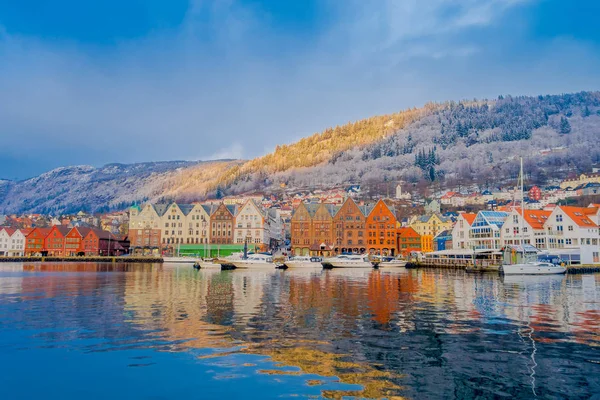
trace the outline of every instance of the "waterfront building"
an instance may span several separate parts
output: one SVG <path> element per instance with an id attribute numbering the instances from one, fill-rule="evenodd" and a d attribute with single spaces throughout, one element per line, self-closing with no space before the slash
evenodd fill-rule
<path id="1" fill-rule="evenodd" d="M 451 230 L 446 230 L 439 233 L 434 237 L 433 241 L 433 245 L 434 251 L 448 250 L 453 248 L 452 241 L 453 241 L 452 232 Z"/>
<path id="2" fill-rule="evenodd" d="M 310 255 L 323 256 L 328 256 L 332 255 L 334 247 L 334 240 L 333 217 L 339 209 L 340 207 L 333 204 L 322 203 L 315 207 L 311 204 L 311 227 L 310 231 L 311 235 L 309 239 L 310 246 L 309 251 Z"/>
<path id="3" fill-rule="evenodd" d="M 85 254 L 84 250 L 83 241 L 86 236 L 91 230 L 91 228 L 83 227 L 73 227 L 68 233 L 65 238 L 65 256 L 77 256 Z"/>
<path id="4" fill-rule="evenodd" d="M 411 252 L 421 252 L 421 240 L 420 236 L 413 228 L 409 227 L 401 227 L 397 229 L 397 253 L 402 255 L 404 257 L 408 257 Z"/>
<path id="5" fill-rule="evenodd" d="M 4 227 L 0 227 L 0 256 L 7 256 L 9 255 L 9 251 L 12 247 L 10 243 L 12 234 L 13 234 L 16 229 L 12 228 Z"/>
<path id="6" fill-rule="evenodd" d="M 233 244 L 234 240 L 234 225 L 237 206 L 233 205 L 226 205 L 222 203 L 217 206 L 211 207 L 210 224 L 211 222 L 210 235 L 210 244 Z"/>
<path id="7" fill-rule="evenodd" d="M 504 222 L 508 216 L 508 212 L 498 211 L 479 211 L 472 224 L 469 233 L 469 242 L 473 249 L 495 249 L 499 250 L 501 247 L 501 229 Z"/>
<path id="8" fill-rule="evenodd" d="M 26 239 L 24 252 L 26 256 L 40 256 L 46 253 L 45 243 L 45 239 L 50 230 L 49 228 L 45 228 L 35 227 L 27 234 Z"/>
<path id="9" fill-rule="evenodd" d="M 600 208 L 592 206 L 590 207 L 581 207 L 559 206 L 554 209 L 548 218 L 545 224 L 545 228 L 548 236 L 548 249 L 572 249 L 577 251 L 579 260 L 583 264 L 600 264 L 600 236 L 598 223 L 600 219 Z"/>
<path id="10" fill-rule="evenodd" d="M 49 256 L 61 257 L 65 255 L 65 241 L 66 237 L 70 230 L 67 226 L 59 225 L 54 225 L 49 231 L 45 238 L 44 245 L 45 250 L 47 251 Z"/>
<path id="11" fill-rule="evenodd" d="M 118 237 L 110 232 L 99 229 L 91 229 L 84 238 L 81 245 L 81 250 L 85 256 L 120 256 L 129 252 L 129 241 L 124 238 Z"/>
<path id="12" fill-rule="evenodd" d="M 509 214 L 502 227 L 501 234 L 501 241 L 502 245 L 519 245 L 524 243 L 532 245 L 540 249 L 546 249 L 548 244 L 546 230 L 544 226 L 552 211 L 542 210 L 524 210 L 524 218 L 522 218 L 522 213 L 520 208 L 516 208 Z M 520 232 L 522 226 L 523 232 Z"/>
<path id="13" fill-rule="evenodd" d="M 473 213 L 459 213 L 457 220 L 452 230 L 452 244 L 454 249 L 467 249 L 471 248 L 469 236 L 471 226 L 475 219 L 477 215 Z"/>
<path id="14" fill-rule="evenodd" d="M 366 216 L 370 211 L 369 206 L 363 206 L 359 207 L 355 201 L 349 196 L 333 217 L 334 233 L 334 251 L 337 253 L 350 252 L 363 254 L 366 250 L 366 241 L 365 234 Z"/>
<path id="15" fill-rule="evenodd" d="M 397 221 L 395 215 L 395 211 L 390 208 L 383 200 L 379 200 L 371 210 L 366 219 L 368 253 L 382 255 L 395 255 L 397 251 L 396 240 L 397 229 L 396 228 Z"/>
<path id="16" fill-rule="evenodd" d="M 312 215 L 316 210 L 315 205 L 308 205 L 302 202 L 300 202 L 293 212 L 291 219 L 291 250 L 294 255 L 309 255 L 312 233 Z"/>
<path id="17" fill-rule="evenodd" d="M 235 216 L 235 244 L 242 244 L 247 243 L 249 247 L 262 251 L 266 251 L 270 247 L 269 226 L 269 219 L 267 214 L 262 207 L 257 204 L 255 200 L 250 199 L 243 204 Z"/>
<path id="18" fill-rule="evenodd" d="M 447 230 L 451 230 L 453 226 L 452 220 L 450 218 L 443 216 L 438 213 L 412 217 L 408 225 L 415 230 L 420 235 L 421 241 L 421 252 L 429 252 L 433 251 L 433 238 L 442 231 Z"/>
<path id="19" fill-rule="evenodd" d="M 132 254 L 141 255 L 161 255 L 161 236 L 163 224 L 161 217 L 166 210 L 166 206 L 162 207 L 150 204 L 146 204 L 142 209 L 137 205 L 130 208 L 129 223 L 129 228 L 128 233 L 130 241 Z"/>

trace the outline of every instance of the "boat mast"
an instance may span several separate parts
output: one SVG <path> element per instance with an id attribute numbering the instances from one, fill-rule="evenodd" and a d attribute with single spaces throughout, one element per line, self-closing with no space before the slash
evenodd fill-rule
<path id="1" fill-rule="evenodd" d="M 524 230 L 523 232 L 524 226 L 524 187 L 523 164 L 523 159 L 521 156 L 520 161 L 520 181 L 521 207 L 520 230 L 521 240 L 521 244 L 523 247 L 523 252 L 525 252 L 524 245 Z"/>

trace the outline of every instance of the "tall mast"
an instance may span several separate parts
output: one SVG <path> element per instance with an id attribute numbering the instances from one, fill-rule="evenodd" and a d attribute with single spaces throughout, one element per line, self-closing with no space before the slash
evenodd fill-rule
<path id="1" fill-rule="evenodd" d="M 521 202 L 521 208 L 520 229 L 521 241 L 521 245 L 524 246 L 524 233 L 523 228 L 524 230 L 524 186 L 523 165 L 523 159 L 521 156 L 520 161 L 520 180 Z"/>

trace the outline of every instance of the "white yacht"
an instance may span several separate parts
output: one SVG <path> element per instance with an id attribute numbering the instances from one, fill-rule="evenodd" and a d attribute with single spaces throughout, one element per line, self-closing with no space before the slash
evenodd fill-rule
<path id="1" fill-rule="evenodd" d="M 369 255 L 339 255 L 339 256 L 323 260 L 323 266 L 329 265 L 334 268 L 372 268 L 373 266 L 368 256 Z"/>
<path id="2" fill-rule="evenodd" d="M 290 268 L 322 268 L 321 260 L 317 257 L 303 256 L 294 256 L 284 262 L 285 267 Z"/>
<path id="3" fill-rule="evenodd" d="M 407 262 L 406 260 L 390 257 L 383 257 L 380 262 L 377 263 L 377 267 L 381 268 L 383 267 L 387 267 L 402 268 L 406 266 Z"/>
<path id="4" fill-rule="evenodd" d="M 263 254 L 249 254 L 246 259 L 232 260 L 231 262 L 236 268 L 245 269 L 275 269 L 276 265 L 274 264 L 272 256 Z"/>
<path id="5" fill-rule="evenodd" d="M 554 264 L 550 262 L 540 261 L 535 261 L 531 262 L 509 265 L 502 265 L 502 273 L 505 275 L 541 275 L 558 274 L 562 274 L 566 273 L 567 269 L 563 266 Z"/>

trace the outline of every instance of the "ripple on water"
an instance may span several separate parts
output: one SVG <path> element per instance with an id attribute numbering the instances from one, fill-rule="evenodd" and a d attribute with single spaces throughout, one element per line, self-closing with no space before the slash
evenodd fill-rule
<path id="1" fill-rule="evenodd" d="M 28 398 L 44 395 L 37 387 L 60 391 L 64 398 L 78 398 L 92 389 L 97 397 L 122 397 L 119 385 L 136 388 L 140 397 L 179 398 L 194 390 L 208 398 L 261 394 L 262 399 L 288 396 L 340 398 L 347 396 L 374 398 L 403 396 L 421 398 L 557 397 L 586 398 L 600 395 L 599 383 L 600 305 L 600 276 L 528 277 L 521 279 L 465 274 L 461 271 L 369 270 L 289 271 L 195 271 L 188 267 L 82 264 L 17 264 L 0 267 L 0 348 L 9 368 L 0 375 L 0 382 L 7 391 Z M 112 377 L 114 391 L 98 380 L 74 379 L 79 369 Z M 32 364 L 44 367 L 36 388 L 24 382 Z M 165 381 L 186 382 L 180 387 L 165 385 Z"/>

